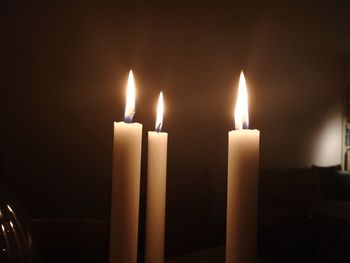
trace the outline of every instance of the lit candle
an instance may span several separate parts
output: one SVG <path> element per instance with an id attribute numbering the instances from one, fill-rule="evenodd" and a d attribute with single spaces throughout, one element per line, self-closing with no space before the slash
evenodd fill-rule
<path id="1" fill-rule="evenodd" d="M 227 202 L 226 259 L 226 263 L 251 263 L 256 262 L 256 252 L 257 196 L 259 165 L 259 142 L 260 132 L 257 130 L 251 130 L 247 129 L 249 124 L 247 87 L 243 72 L 241 72 L 239 83 L 237 100 L 235 111 L 235 122 L 236 130 L 229 131 L 228 160 Z"/>
<path id="2" fill-rule="evenodd" d="M 164 107 L 163 102 L 163 95 L 161 91 L 159 98 L 157 109 L 157 115 L 156 119 L 155 132 L 148 132 L 148 154 L 147 187 L 147 199 L 146 222 L 146 238 L 145 263 L 164 263 L 164 240 L 165 218 L 166 196 L 166 181 L 167 159 L 167 148 L 168 134 L 161 131 L 163 123 L 163 111 Z"/>
<path id="3" fill-rule="evenodd" d="M 142 124 L 132 122 L 135 111 L 135 85 L 132 71 L 130 71 L 128 80 L 127 91 L 127 97 L 124 122 L 114 123 L 113 169 L 112 182 L 111 216 L 110 227 L 109 263 L 136 263 L 137 259 L 138 228 L 139 210 L 140 177 L 141 155 L 142 131 Z"/>

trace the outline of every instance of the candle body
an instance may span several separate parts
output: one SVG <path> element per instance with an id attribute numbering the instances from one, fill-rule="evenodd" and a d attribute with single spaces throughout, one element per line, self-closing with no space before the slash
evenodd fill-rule
<path id="1" fill-rule="evenodd" d="M 237 130 L 229 132 L 228 159 L 227 203 L 227 219 L 226 242 L 226 263 L 256 263 L 257 207 L 258 175 L 259 173 L 259 142 L 260 132 L 257 130 Z"/>
<path id="2" fill-rule="evenodd" d="M 148 156 L 147 179 L 147 191 L 146 224 L 145 263 L 164 263 L 164 242 L 165 220 L 166 194 L 166 181 L 167 159 L 167 148 L 168 134 L 163 132 L 148 132 Z"/>
<path id="3" fill-rule="evenodd" d="M 137 258 L 138 227 L 139 211 L 140 177 L 142 130 L 142 125 L 138 123 L 133 123 L 129 124 L 122 122 L 114 123 L 113 169 L 112 182 L 111 217 L 110 226 L 109 263 L 137 263 Z"/>

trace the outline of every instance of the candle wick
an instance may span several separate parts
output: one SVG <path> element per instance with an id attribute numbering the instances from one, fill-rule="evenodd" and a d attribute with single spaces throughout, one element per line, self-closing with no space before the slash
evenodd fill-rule
<path id="1" fill-rule="evenodd" d="M 135 112 L 133 112 L 129 114 L 124 117 L 124 122 L 127 123 L 132 123 Z"/>
<path id="2" fill-rule="evenodd" d="M 162 124 L 161 122 L 157 124 L 159 125 L 156 126 L 156 131 L 157 133 L 161 132 Z"/>

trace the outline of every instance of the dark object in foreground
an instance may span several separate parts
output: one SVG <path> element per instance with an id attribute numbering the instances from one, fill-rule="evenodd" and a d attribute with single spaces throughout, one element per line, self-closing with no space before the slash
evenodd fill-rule
<path id="1" fill-rule="evenodd" d="M 43 218 L 39 219 L 34 219 L 32 225 L 33 231 L 34 247 L 36 254 L 37 262 L 107 262 L 108 254 L 108 225 L 106 221 L 93 219 L 69 218 Z"/>
<path id="2" fill-rule="evenodd" d="M 275 171 L 264 171 L 260 177 L 258 237 L 259 254 L 271 262 L 350 262 L 350 176 L 338 173 L 339 166 L 325 168 L 319 167 L 314 167 L 306 169 L 295 169 Z"/>
<path id="3" fill-rule="evenodd" d="M 265 171 L 260 174 L 259 191 L 258 256 L 272 263 L 301 263 L 305 262 L 332 263 L 350 262 L 350 175 L 341 174 L 337 171 L 338 167 L 324 168 L 314 168 L 273 171 Z M 32 220 L 33 246 L 39 262 L 108 262 L 108 220 L 102 220 L 75 218 L 45 218 Z M 166 258 L 175 262 L 184 255 L 179 253 Z M 144 226 L 141 220 L 139 240 L 143 239 Z M 143 262 L 143 253 L 142 246 L 139 246 L 139 262 Z M 198 244 L 193 244 L 189 253 L 195 253 L 194 248 L 198 245 L 199 250 L 208 248 L 201 248 Z M 223 222 L 220 229 L 226 229 Z M 224 246 L 218 241 L 216 246 Z M 184 257 L 185 261 L 189 257 Z M 143 214 L 140 218 L 144 218 Z"/>
<path id="4" fill-rule="evenodd" d="M 0 262 L 4 262 L 14 263 L 19 262 L 24 263 L 31 262 L 32 256 L 32 246 L 30 233 L 26 231 L 13 208 L 8 203 L 4 202 L 0 206 Z"/>

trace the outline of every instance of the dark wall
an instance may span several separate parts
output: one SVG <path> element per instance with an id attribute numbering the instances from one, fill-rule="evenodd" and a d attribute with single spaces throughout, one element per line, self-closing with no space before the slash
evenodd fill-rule
<path id="1" fill-rule="evenodd" d="M 156 102 L 159 91 L 163 89 L 166 107 L 164 128 L 169 134 L 168 193 L 168 228 L 174 229 L 167 237 L 168 247 L 181 247 L 177 240 L 212 242 L 210 236 L 223 235 L 226 179 L 227 132 L 233 128 L 233 110 L 239 73 L 242 68 L 247 77 L 250 99 L 251 127 L 261 129 L 261 163 L 263 168 L 286 167 L 302 167 L 317 162 L 314 151 L 318 148 L 320 130 L 329 120 L 327 116 L 335 116 L 329 141 L 334 141 L 334 152 L 340 152 L 341 134 L 341 108 L 344 60 L 349 52 L 349 7 L 340 0 L 328 5 L 297 2 L 282 5 L 278 2 L 235 2 L 223 4 L 145 4 L 103 3 L 93 4 L 83 1 L 73 4 L 20 4 L 13 1 L 2 2 L 3 23 L 1 47 L 2 53 L 1 116 L 1 146 L 5 154 L 3 179 L 12 189 L 10 194 L 17 193 L 33 216 L 65 216 L 108 217 L 112 160 L 113 122 L 123 119 L 125 89 L 128 71 L 133 68 L 137 91 L 136 121 L 144 124 L 144 135 L 154 127 Z M 144 166 L 147 147 L 143 144 Z M 207 227 L 210 234 L 202 232 L 202 225 Z M 340 162 L 340 153 L 331 161 Z"/>

